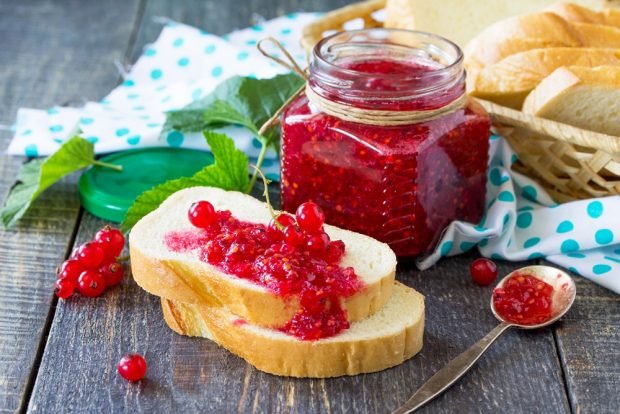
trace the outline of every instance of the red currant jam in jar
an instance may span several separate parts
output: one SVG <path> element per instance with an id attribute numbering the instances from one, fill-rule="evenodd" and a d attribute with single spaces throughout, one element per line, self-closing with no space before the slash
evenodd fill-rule
<path id="1" fill-rule="evenodd" d="M 536 325 L 545 322 L 551 318 L 552 314 L 552 300 L 554 292 L 553 286 L 530 275 L 517 273 L 509 278 L 502 286 L 493 290 L 493 305 L 497 313 L 506 321 L 523 325 Z"/>
<path id="2" fill-rule="evenodd" d="M 364 233 L 389 244 L 400 257 L 415 256 L 431 249 L 445 227 L 453 220 L 479 222 L 484 206 L 490 118 L 479 105 L 465 97 L 465 81 L 462 52 L 456 45 L 442 38 L 421 32 L 381 29 L 370 29 L 336 34 L 321 41 L 314 49 L 307 92 L 292 102 L 282 116 L 282 205 L 285 210 L 292 211 L 309 198 L 320 205 L 332 224 Z M 375 121 L 368 121 L 368 114 L 386 116 Z M 340 107 L 342 116 L 335 115 L 331 104 Z M 404 114 L 407 119 L 395 123 Z"/>

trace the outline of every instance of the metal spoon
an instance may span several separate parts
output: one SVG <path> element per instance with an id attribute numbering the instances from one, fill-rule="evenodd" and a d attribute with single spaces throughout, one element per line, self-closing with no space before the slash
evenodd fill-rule
<path id="1" fill-rule="evenodd" d="M 497 287 L 502 287 L 506 280 L 516 273 L 527 274 L 537 278 L 553 286 L 552 307 L 551 317 L 545 322 L 535 325 L 521 325 L 506 321 L 498 314 L 491 298 L 491 309 L 494 315 L 501 323 L 488 334 L 468 349 L 455 358 L 430 378 L 426 383 L 422 385 L 406 403 L 391 414 L 401 414 L 410 413 L 418 409 L 445 391 L 466 373 L 488 348 L 504 331 L 513 326 L 523 329 L 537 329 L 548 325 L 560 319 L 570 308 L 574 301 L 576 293 L 576 287 L 570 276 L 563 271 L 549 266 L 528 266 L 511 272 L 498 283 Z"/>

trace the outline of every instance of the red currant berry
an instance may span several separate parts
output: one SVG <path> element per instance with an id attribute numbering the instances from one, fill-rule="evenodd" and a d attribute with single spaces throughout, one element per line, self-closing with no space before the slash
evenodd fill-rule
<path id="1" fill-rule="evenodd" d="M 215 210 L 213 206 L 210 202 L 206 201 L 199 201 L 192 204 L 188 212 L 188 216 L 189 220 L 195 227 L 202 228 L 207 228 L 212 224 L 217 221 L 217 215 Z"/>
<path id="2" fill-rule="evenodd" d="M 283 232 L 285 228 L 296 223 L 294 217 L 285 213 L 283 213 L 271 219 L 267 228 L 269 238 L 273 241 L 277 241 L 282 240 L 283 236 Z M 276 220 L 281 226 L 282 230 L 276 226 Z"/>
<path id="3" fill-rule="evenodd" d="M 77 286 L 78 292 L 82 295 L 88 297 L 97 297 L 101 295 L 104 291 L 106 287 L 106 283 L 104 277 L 100 272 L 93 270 L 86 270 L 79 276 Z"/>
<path id="4" fill-rule="evenodd" d="M 98 271 L 103 275 L 105 282 L 106 287 L 112 287 L 118 285 L 122 281 L 124 274 L 124 270 L 122 265 L 116 261 L 104 264 Z"/>
<path id="5" fill-rule="evenodd" d="M 321 208 L 315 202 L 305 202 L 299 206 L 296 212 L 296 217 L 298 225 L 305 231 L 311 233 L 320 231 L 324 223 L 325 216 Z"/>
<path id="6" fill-rule="evenodd" d="M 471 263 L 470 270 L 471 276 L 473 281 L 477 284 L 481 286 L 486 286 L 492 283 L 496 279 L 498 272 L 496 264 L 492 261 L 488 259 L 484 258 L 480 258 Z"/>
<path id="7" fill-rule="evenodd" d="M 306 240 L 306 246 L 309 251 L 320 254 L 325 253 L 327 249 L 330 242 L 330 238 L 327 234 L 323 232 L 324 233 L 318 233 L 309 235 Z"/>
<path id="8" fill-rule="evenodd" d="M 102 263 L 104 259 L 104 252 L 100 244 L 95 242 L 91 242 L 81 245 L 77 250 L 76 259 L 84 268 L 89 269 L 98 268 Z"/>
<path id="9" fill-rule="evenodd" d="M 62 279 L 57 279 L 55 283 L 55 292 L 56 296 L 63 299 L 67 299 L 72 296 L 75 290 L 76 286 L 74 281 L 67 278 Z"/>
<path id="10" fill-rule="evenodd" d="M 147 364 L 145 359 L 141 355 L 137 354 L 128 354 L 122 358 L 117 366 L 117 369 L 120 375 L 125 379 L 129 381 L 137 381 L 141 380 L 145 376 L 147 369 Z"/>
<path id="11" fill-rule="evenodd" d="M 94 240 L 102 246 L 107 260 L 112 261 L 121 254 L 125 244 L 125 238 L 123 234 L 120 230 L 113 228 L 109 226 L 105 226 L 104 228 L 98 231 L 95 235 Z"/>
<path id="12" fill-rule="evenodd" d="M 70 260 L 77 260 L 78 258 L 78 253 L 79 247 L 74 249 L 69 257 Z"/>
<path id="13" fill-rule="evenodd" d="M 62 264 L 58 270 L 58 279 L 68 279 L 75 283 L 76 283 L 79 276 L 84 269 L 78 261 L 74 259 L 69 259 Z"/>
<path id="14" fill-rule="evenodd" d="M 339 262 L 345 252 L 345 246 L 344 241 L 338 240 L 329 243 L 325 256 L 325 260 L 329 263 L 335 264 Z"/>
<path id="15" fill-rule="evenodd" d="M 304 241 L 303 235 L 301 231 L 297 225 L 290 225 L 285 228 L 284 233 L 284 240 L 286 244 L 292 247 L 296 247 L 301 245 Z"/>

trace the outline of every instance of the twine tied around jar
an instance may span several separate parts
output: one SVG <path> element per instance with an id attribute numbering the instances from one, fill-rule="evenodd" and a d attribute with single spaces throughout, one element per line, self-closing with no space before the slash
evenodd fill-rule
<path id="1" fill-rule="evenodd" d="M 425 110 L 380 110 L 361 108 L 336 102 L 321 96 L 313 90 L 308 81 L 309 77 L 307 69 L 302 69 L 279 41 L 272 37 L 267 37 L 257 42 L 257 48 L 262 55 L 297 74 L 306 80 L 305 84 L 295 92 L 262 128 L 260 132 L 269 128 L 276 122 L 279 116 L 287 105 L 304 92 L 311 104 L 329 115 L 333 116 L 346 121 L 371 125 L 384 126 L 397 126 L 408 125 L 424 121 L 429 121 L 454 112 L 462 108 L 466 103 L 468 98 L 465 92 L 450 103 L 437 109 Z M 287 60 L 282 59 L 266 51 L 263 47 L 263 43 L 268 41 L 276 46 L 285 56 Z"/>

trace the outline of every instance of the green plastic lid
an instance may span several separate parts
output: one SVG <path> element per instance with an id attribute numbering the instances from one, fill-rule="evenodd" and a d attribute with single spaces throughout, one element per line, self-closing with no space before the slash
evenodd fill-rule
<path id="1" fill-rule="evenodd" d="M 190 176 L 214 161 L 213 156 L 207 152 L 178 148 L 146 148 L 116 153 L 102 158 L 98 161 L 123 166 L 122 172 L 103 167 L 95 166 L 87 170 L 81 175 L 79 183 L 79 192 L 82 205 L 87 211 L 96 216 L 117 223 L 123 220 L 127 211 L 138 195 L 151 188 L 168 180 Z"/>

